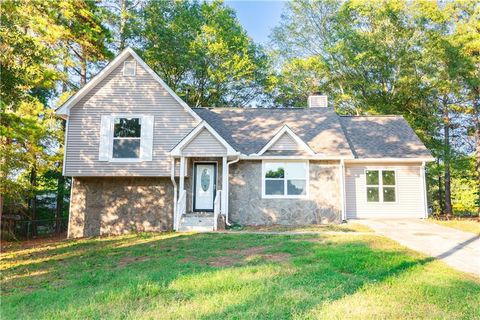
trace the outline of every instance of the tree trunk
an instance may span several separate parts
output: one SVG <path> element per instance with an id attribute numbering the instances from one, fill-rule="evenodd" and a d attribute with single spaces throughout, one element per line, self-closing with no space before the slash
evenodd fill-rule
<path id="1" fill-rule="evenodd" d="M 474 119 L 475 121 L 475 138 L 476 148 L 475 152 L 477 177 L 477 211 L 480 216 L 480 88 L 476 88 L 473 103 L 475 115 Z"/>
<path id="2" fill-rule="evenodd" d="M 30 220 L 32 220 L 31 225 L 31 235 L 33 236 L 37 236 L 36 223 L 34 220 L 36 220 L 36 183 L 37 175 L 36 168 L 34 165 L 31 169 L 30 174 L 30 184 L 33 191 L 33 194 L 30 200 Z"/>
<path id="3" fill-rule="evenodd" d="M 81 52 L 82 56 L 80 58 L 80 87 L 82 87 L 86 84 L 87 80 L 87 64 L 86 53 L 83 47 L 82 46 Z"/>
<path id="4" fill-rule="evenodd" d="M 59 164 L 60 173 L 57 180 L 57 191 L 56 200 L 55 223 L 55 232 L 60 234 L 61 230 L 61 220 L 63 211 L 64 203 L 64 199 L 65 179 L 62 171 L 64 158 Z M 68 68 L 64 63 L 63 71 L 66 77 L 62 84 L 62 93 L 68 92 Z M 61 126 L 63 134 L 65 134 L 66 121 L 62 119 L 61 122 Z M 65 139 L 63 142 L 63 146 L 65 149 Z"/>
<path id="5" fill-rule="evenodd" d="M 451 182 L 450 163 L 451 157 L 450 142 L 450 122 L 448 106 L 448 99 L 446 96 L 443 100 L 444 118 L 444 168 L 445 166 L 444 176 L 445 203 L 444 213 L 447 215 L 451 215 L 453 212 L 452 208 L 451 195 Z"/>
<path id="6" fill-rule="evenodd" d="M 440 214 L 444 212 L 443 195 L 442 175 L 440 171 L 439 170 L 438 179 L 438 188 L 437 197 L 438 195 L 439 208 L 440 210 L 438 214 Z M 437 158 L 437 165 L 439 166 L 440 161 Z"/>
<path id="7" fill-rule="evenodd" d="M 126 0 L 120 0 L 120 18 L 119 37 L 119 51 L 122 51 L 125 47 L 125 31 L 127 15 Z"/>
<path id="8" fill-rule="evenodd" d="M 59 163 L 59 168 L 60 172 L 59 176 L 57 180 L 57 188 L 56 205 L 55 218 L 56 226 L 55 230 L 57 234 L 61 232 L 61 220 L 63 211 L 64 203 L 65 178 L 64 178 L 62 170 L 64 160 Z M 65 132 L 66 121 L 62 119 L 62 131 Z"/>

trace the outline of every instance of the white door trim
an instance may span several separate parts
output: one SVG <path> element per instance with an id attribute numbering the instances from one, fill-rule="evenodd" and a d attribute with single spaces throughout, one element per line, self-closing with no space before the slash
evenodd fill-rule
<path id="1" fill-rule="evenodd" d="M 206 160 L 202 161 L 194 161 L 192 167 L 192 201 L 192 207 L 191 207 L 193 212 L 203 212 L 201 211 L 213 212 L 213 203 L 215 199 L 216 192 L 218 184 L 218 161 L 214 160 L 208 161 L 209 160 Z M 196 168 L 197 164 L 210 164 L 214 165 L 214 186 L 212 202 L 212 208 L 211 210 L 207 209 L 198 209 L 198 211 L 195 207 L 196 187 Z"/>

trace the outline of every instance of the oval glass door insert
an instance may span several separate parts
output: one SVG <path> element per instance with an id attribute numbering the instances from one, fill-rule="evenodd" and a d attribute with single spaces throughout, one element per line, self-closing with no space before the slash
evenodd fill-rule
<path id="1" fill-rule="evenodd" d="M 207 169 L 205 169 L 202 171 L 201 178 L 201 186 L 203 191 L 205 192 L 209 189 L 210 183 L 210 174 L 209 174 Z"/>

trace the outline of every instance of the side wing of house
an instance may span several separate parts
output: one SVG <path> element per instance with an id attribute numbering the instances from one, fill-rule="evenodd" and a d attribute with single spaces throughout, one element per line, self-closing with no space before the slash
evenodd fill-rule
<path id="1" fill-rule="evenodd" d="M 348 219 L 357 218 L 388 217 L 395 218 L 410 217 L 421 218 L 425 217 L 426 212 L 425 193 L 425 188 L 422 163 L 400 163 L 377 162 L 375 163 L 353 163 L 347 165 L 345 175 L 346 203 L 346 215 Z"/>
<path id="2" fill-rule="evenodd" d="M 357 218 L 386 217 L 397 218 L 408 217 L 423 218 L 428 216 L 425 177 L 425 163 L 434 160 L 428 151 L 405 120 L 398 116 L 373 116 L 371 117 L 342 117 L 341 121 L 355 155 L 356 159 L 347 161 L 345 165 L 345 209 L 347 218 Z"/>
<path id="3" fill-rule="evenodd" d="M 184 106 L 170 89 L 162 84 L 148 67 L 132 51 L 126 51 L 118 57 L 114 67 L 82 97 L 68 108 L 64 175 L 72 176 L 169 176 L 171 171 L 169 151 L 183 138 L 196 127 L 200 118 Z"/>

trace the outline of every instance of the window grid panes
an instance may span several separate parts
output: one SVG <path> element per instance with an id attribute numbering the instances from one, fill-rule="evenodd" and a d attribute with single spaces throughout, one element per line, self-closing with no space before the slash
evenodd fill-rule
<path id="1" fill-rule="evenodd" d="M 115 118 L 113 124 L 113 133 L 112 154 L 112 158 L 129 159 L 138 159 L 140 156 L 141 132 L 141 118 Z"/>
<path id="2" fill-rule="evenodd" d="M 307 162 L 264 162 L 264 191 L 266 196 L 291 197 L 306 196 L 307 180 Z"/>
<path id="3" fill-rule="evenodd" d="M 366 184 L 367 202 L 396 202 L 396 178 L 394 170 L 366 170 Z"/>

